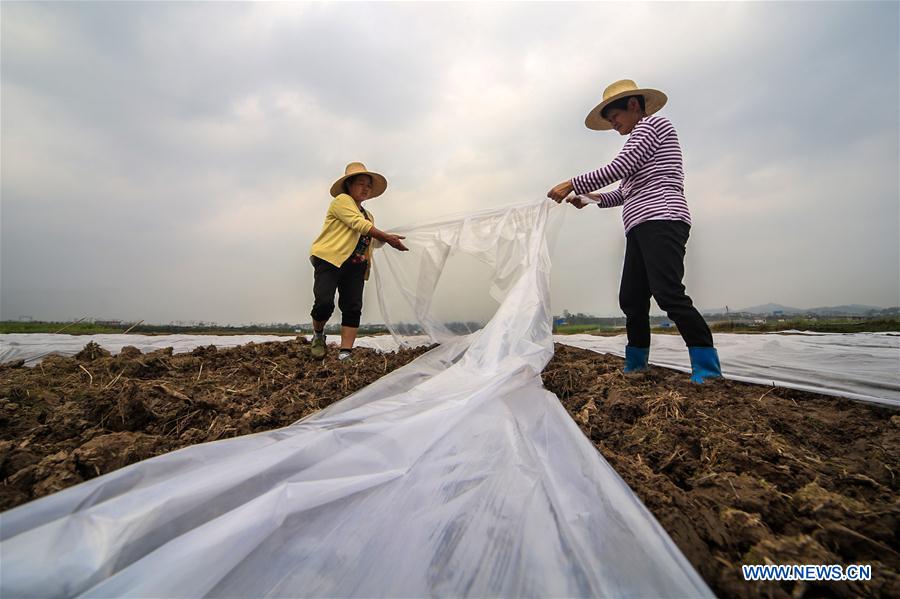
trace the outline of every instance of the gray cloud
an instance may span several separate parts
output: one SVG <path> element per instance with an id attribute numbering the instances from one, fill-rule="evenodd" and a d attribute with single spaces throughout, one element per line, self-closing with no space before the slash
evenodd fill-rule
<path id="1" fill-rule="evenodd" d="M 539 198 L 556 182 L 604 164 L 622 145 L 621 137 L 585 130 L 582 120 L 609 81 L 625 77 L 666 90 L 671 100 L 664 112 L 677 126 L 685 152 L 688 197 L 696 220 L 689 249 L 687 284 L 696 304 L 741 306 L 772 301 L 804 306 L 857 302 L 892 306 L 900 302 L 900 190 L 898 186 L 898 6 L 893 3 L 734 3 L 573 4 L 17 3 L 2 7 L 2 81 L 2 318 L 103 316 L 152 320 L 199 319 L 227 322 L 307 320 L 311 281 L 306 250 L 321 225 L 329 185 L 349 160 L 361 159 L 390 177 L 390 191 L 371 206 L 382 226 L 398 226 L 450 213 Z M 556 309 L 614 314 L 623 243 L 619 212 L 588 209 L 568 213 L 555 246 L 553 302 Z"/>

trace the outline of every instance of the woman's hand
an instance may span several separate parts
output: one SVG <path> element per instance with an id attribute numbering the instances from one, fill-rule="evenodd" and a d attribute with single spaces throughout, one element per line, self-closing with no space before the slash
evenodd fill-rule
<path id="1" fill-rule="evenodd" d="M 406 238 L 403 236 L 391 234 L 380 230 L 373 226 L 368 233 L 371 237 L 381 242 L 386 243 L 400 251 L 408 251 L 408 248 L 401 241 Z"/>
<path id="2" fill-rule="evenodd" d="M 581 200 L 580 196 L 574 196 L 567 197 L 566 200 L 567 203 L 571 204 L 577 208 L 580 209 L 584 208 L 587 204 Z"/>
<path id="3" fill-rule="evenodd" d="M 400 241 L 406 238 L 402 236 L 385 233 L 385 237 L 383 241 L 399 251 L 408 251 L 408 248 Z"/>
<path id="4" fill-rule="evenodd" d="M 559 203 L 575 190 L 570 179 L 558 184 L 547 193 L 547 197 Z"/>

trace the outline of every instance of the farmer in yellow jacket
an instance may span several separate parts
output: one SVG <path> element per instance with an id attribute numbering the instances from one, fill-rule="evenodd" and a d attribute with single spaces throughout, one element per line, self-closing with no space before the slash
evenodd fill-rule
<path id="1" fill-rule="evenodd" d="M 341 343 L 338 357 L 342 360 L 349 358 L 356 338 L 361 316 L 364 282 L 368 279 L 371 256 L 370 240 L 375 239 L 384 242 L 401 251 L 408 250 L 402 242 L 404 237 L 387 233 L 375 228 L 373 215 L 362 207 L 363 202 L 383 194 L 387 186 L 385 176 L 369 171 L 360 161 L 346 165 L 345 174 L 332 185 L 330 192 L 333 199 L 326 214 L 322 231 L 312 245 L 310 259 L 314 268 L 314 305 L 311 312 L 314 334 L 311 346 L 311 356 L 322 360 L 326 354 L 324 327 L 334 310 L 334 299 L 336 290 L 342 318 Z"/>

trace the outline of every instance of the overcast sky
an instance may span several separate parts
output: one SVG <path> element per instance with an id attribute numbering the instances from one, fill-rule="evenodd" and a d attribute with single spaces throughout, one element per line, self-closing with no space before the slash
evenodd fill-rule
<path id="1" fill-rule="evenodd" d="M 900 3 L 485 3 L 382 3 L 2 3 L 2 218 L 0 318 L 65 319 L 87 316 L 149 321 L 308 322 L 312 296 L 308 251 L 330 199 L 328 189 L 349 161 L 360 160 L 389 178 L 389 192 L 367 203 L 383 229 L 412 224 L 447 214 L 541 198 L 552 185 L 609 162 L 625 141 L 615 133 L 589 131 L 582 122 L 609 82 L 626 77 L 669 94 L 663 112 L 677 128 L 685 155 L 686 192 L 694 221 L 688 248 L 686 285 L 699 308 L 742 307 L 773 301 L 801 308 L 848 303 L 900 305 L 900 41 Z M 568 211 L 554 248 L 553 309 L 615 316 L 624 242 L 620 209 Z M 380 321 L 378 311 L 367 307 L 363 321 Z"/>

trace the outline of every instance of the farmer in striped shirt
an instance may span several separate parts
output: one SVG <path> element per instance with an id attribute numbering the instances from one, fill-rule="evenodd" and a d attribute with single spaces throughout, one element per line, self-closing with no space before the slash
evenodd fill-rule
<path id="1" fill-rule="evenodd" d="M 706 379 L 721 377 L 721 367 L 710 329 L 685 292 L 683 283 L 685 250 L 692 220 L 683 191 L 684 178 L 681 149 L 675 129 L 665 116 L 653 116 L 667 101 L 665 94 L 654 89 L 639 89 L 632 80 L 620 80 L 605 89 L 602 102 L 585 118 L 586 127 L 596 130 L 614 130 L 629 137 L 619 154 L 606 166 L 562 182 L 548 192 L 548 197 L 558 202 L 565 200 L 580 209 L 592 203 L 602 208 L 622 206 L 626 240 L 626 249 L 619 295 L 620 306 L 626 316 L 627 343 L 625 373 L 638 372 L 648 369 L 650 341 L 649 309 L 651 294 L 677 327 L 688 348 L 692 366 L 692 382 L 701 383 Z M 619 180 L 619 188 L 609 192 L 597 191 Z"/>

